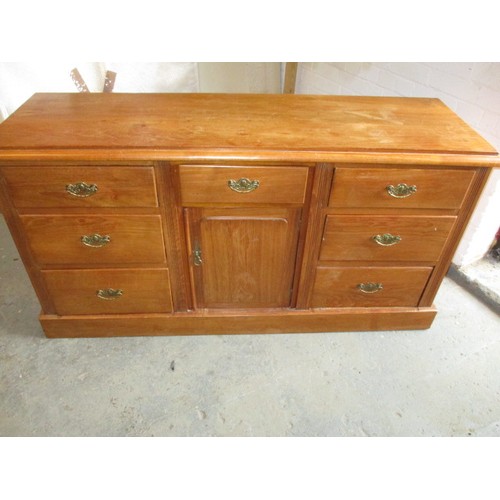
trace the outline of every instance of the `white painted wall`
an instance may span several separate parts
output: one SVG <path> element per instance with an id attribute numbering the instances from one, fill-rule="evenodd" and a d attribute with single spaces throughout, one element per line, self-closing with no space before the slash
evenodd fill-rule
<path id="1" fill-rule="evenodd" d="M 296 93 L 309 94 L 369 95 L 378 96 L 435 97 L 439 98 L 500 151 L 500 63 L 472 62 L 448 63 L 373 63 L 347 62 L 335 63 L 323 62 L 319 63 L 308 62 L 300 63 L 297 78 Z M 467 265 L 483 257 L 487 251 L 500 225 L 500 169 L 493 172 L 452 261 L 459 266 Z"/>
<path id="2" fill-rule="evenodd" d="M 278 62 L 198 62 L 199 88 L 200 92 L 251 93 L 281 93 L 281 83 L 280 78 L 281 64 Z"/>
<path id="3" fill-rule="evenodd" d="M 47 62 L 34 63 L 29 61 L 20 63 L 0 63 L 0 122 L 8 116 L 36 92 L 78 92 L 70 76 L 72 69 L 77 68 L 91 92 L 102 92 L 106 70 L 110 70 L 117 73 L 114 92 L 198 92 L 198 72 L 196 63 L 132 63 L 110 62 L 65 62 L 61 63 Z"/>

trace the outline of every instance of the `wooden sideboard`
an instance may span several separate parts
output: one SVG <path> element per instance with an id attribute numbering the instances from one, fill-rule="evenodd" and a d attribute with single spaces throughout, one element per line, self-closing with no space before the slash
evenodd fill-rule
<path id="1" fill-rule="evenodd" d="M 434 298 L 491 169 L 500 164 L 496 150 L 437 99 L 286 95 L 168 94 L 36 94 L 0 126 L 0 178 L 5 217 L 42 307 L 40 321 L 47 336 L 56 337 L 392 330 L 429 328 L 435 316 Z"/>

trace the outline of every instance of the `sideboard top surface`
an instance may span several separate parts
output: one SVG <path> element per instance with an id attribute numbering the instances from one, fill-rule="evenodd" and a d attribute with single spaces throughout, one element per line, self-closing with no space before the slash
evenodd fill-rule
<path id="1" fill-rule="evenodd" d="M 53 157 L 99 157 L 99 151 L 104 152 L 102 158 L 129 159 L 151 159 L 167 153 L 179 158 L 213 157 L 256 158 L 261 154 L 272 160 L 282 159 L 343 161 L 341 154 L 379 154 L 394 155 L 413 154 L 428 157 L 447 155 L 463 155 L 497 163 L 497 151 L 437 98 L 234 94 L 174 94 L 40 93 L 35 95 L 0 125 L 0 159 L 21 159 Z"/>

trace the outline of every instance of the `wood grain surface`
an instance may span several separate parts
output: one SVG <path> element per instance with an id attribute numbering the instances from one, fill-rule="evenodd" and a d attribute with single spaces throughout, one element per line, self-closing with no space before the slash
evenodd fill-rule
<path id="1" fill-rule="evenodd" d="M 191 255 L 196 248 L 200 251 L 202 262 L 197 266 L 192 258 L 192 271 L 195 294 L 195 302 L 198 308 L 255 308 L 286 307 L 290 305 L 295 258 L 297 250 L 300 210 L 283 208 L 273 209 L 187 209 L 187 219 Z"/>
<path id="2" fill-rule="evenodd" d="M 428 267 L 355 267 L 351 268 L 329 267 L 318 267 L 311 304 L 312 307 L 389 307 L 404 306 L 408 307 L 417 306 L 432 269 Z M 380 283 L 383 288 L 375 293 L 364 293 L 356 287 L 363 283 Z"/>
<path id="3" fill-rule="evenodd" d="M 460 207 L 475 174 L 474 170 L 403 168 L 388 166 L 384 168 L 367 168 L 363 165 L 339 166 L 335 171 L 329 206 L 334 207 L 377 208 L 391 208 L 396 210 L 413 208 L 442 209 L 455 209 Z M 388 194 L 387 186 L 396 186 L 402 183 L 416 187 L 416 192 L 405 198 L 396 198 Z"/>
<path id="4" fill-rule="evenodd" d="M 150 313 L 172 312 L 172 304 L 168 269 L 89 269 L 87 270 L 58 270 L 42 271 L 42 275 L 52 296 L 58 315 L 87 314 Z M 101 299 L 96 295 L 99 290 L 109 288 L 122 290 L 123 295 L 116 299 Z"/>
<path id="5" fill-rule="evenodd" d="M 373 308 L 342 308 L 326 310 L 296 311 L 285 310 L 209 311 L 169 314 L 69 316 L 41 315 L 40 321 L 47 337 L 58 338 L 85 337 L 103 337 L 141 335 L 192 335 L 223 334 L 322 332 L 428 329 L 436 314 L 435 308 Z"/>
<path id="6" fill-rule="evenodd" d="M 83 207 L 87 208 L 98 207 L 154 207 L 158 206 L 153 168 L 149 166 L 144 167 L 136 166 L 67 166 L 47 165 L 42 168 L 38 165 L 33 166 L 3 167 L 1 171 L 6 180 L 10 196 L 15 206 L 20 208 L 31 207 L 41 208 L 46 207 L 59 207 L 64 208 Z M 96 193 L 87 197 L 73 196 L 66 191 L 66 186 L 81 182 L 98 187 Z"/>
<path id="7" fill-rule="evenodd" d="M 190 150 L 205 150 L 205 154 L 219 150 L 347 152 L 463 153 L 475 155 L 496 155 L 495 149 L 437 99 L 424 98 L 338 96 L 231 94 L 149 94 L 87 93 L 49 94 L 37 94 L 0 125 L 0 150 L 16 150 L 21 157 L 23 150 L 70 149 L 102 149 L 109 153 L 116 149 L 124 159 L 129 148 L 138 148 L 144 151 L 159 149 L 182 150 L 186 156 Z"/>
<path id="8" fill-rule="evenodd" d="M 369 215 L 359 216 L 340 215 L 327 217 L 320 256 L 320 260 L 344 260 L 351 261 L 362 260 L 385 261 L 425 261 L 436 262 L 439 258 L 455 222 L 457 217 L 443 216 L 391 216 Z M 400 241 L 391 246 L 382 246 L 373 240 L 373 236 L 388 234 L 401 237 Z"/>
<path id="9" fill-rule="evenodd" d="M 107 264 L 112 266 L 135 263 L 161 264 L 166 262 L 162 231 L 161 218 L 157 215 L 82 215 L 78 216 L 70 215 L 22 215 L 20 218 L 34 255 L 38 263 L 55 265 L 70 264 Z M 97 234 L 101 236 L 110 236 L 110 242 L 102 247 L 94 248 L 84 245 L 81 240 L 81 236 Z"/>
<path id="10" fill-rule="evenodd" d="M 179 170 L 182 202 L 184 206 L 203 204 L 278 204 L 303 204 L 306 192 L 308 168 L 296 165 L 276 167 L 270 166 L 198 166 L 180 165 Z M 241 193 L 233 190 L 228 186 L 228 181 L 233 180 L 237 181 L 241 178 L 259 182 L 259 186 L 254 191 Z"/>

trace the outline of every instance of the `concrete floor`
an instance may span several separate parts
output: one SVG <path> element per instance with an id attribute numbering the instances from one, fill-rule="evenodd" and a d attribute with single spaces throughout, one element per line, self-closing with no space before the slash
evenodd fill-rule
<path id="1" fill-rule="evenodd" d="M 451 280 L 446 278 L 436 300 L 439 312 L 432 328 L 426 331 L 263 335 L 47 340 L 37 321 L 39 306 L 4 222 L 0 216 L 0 436 L 500 436 L 500 317 Z"/>

